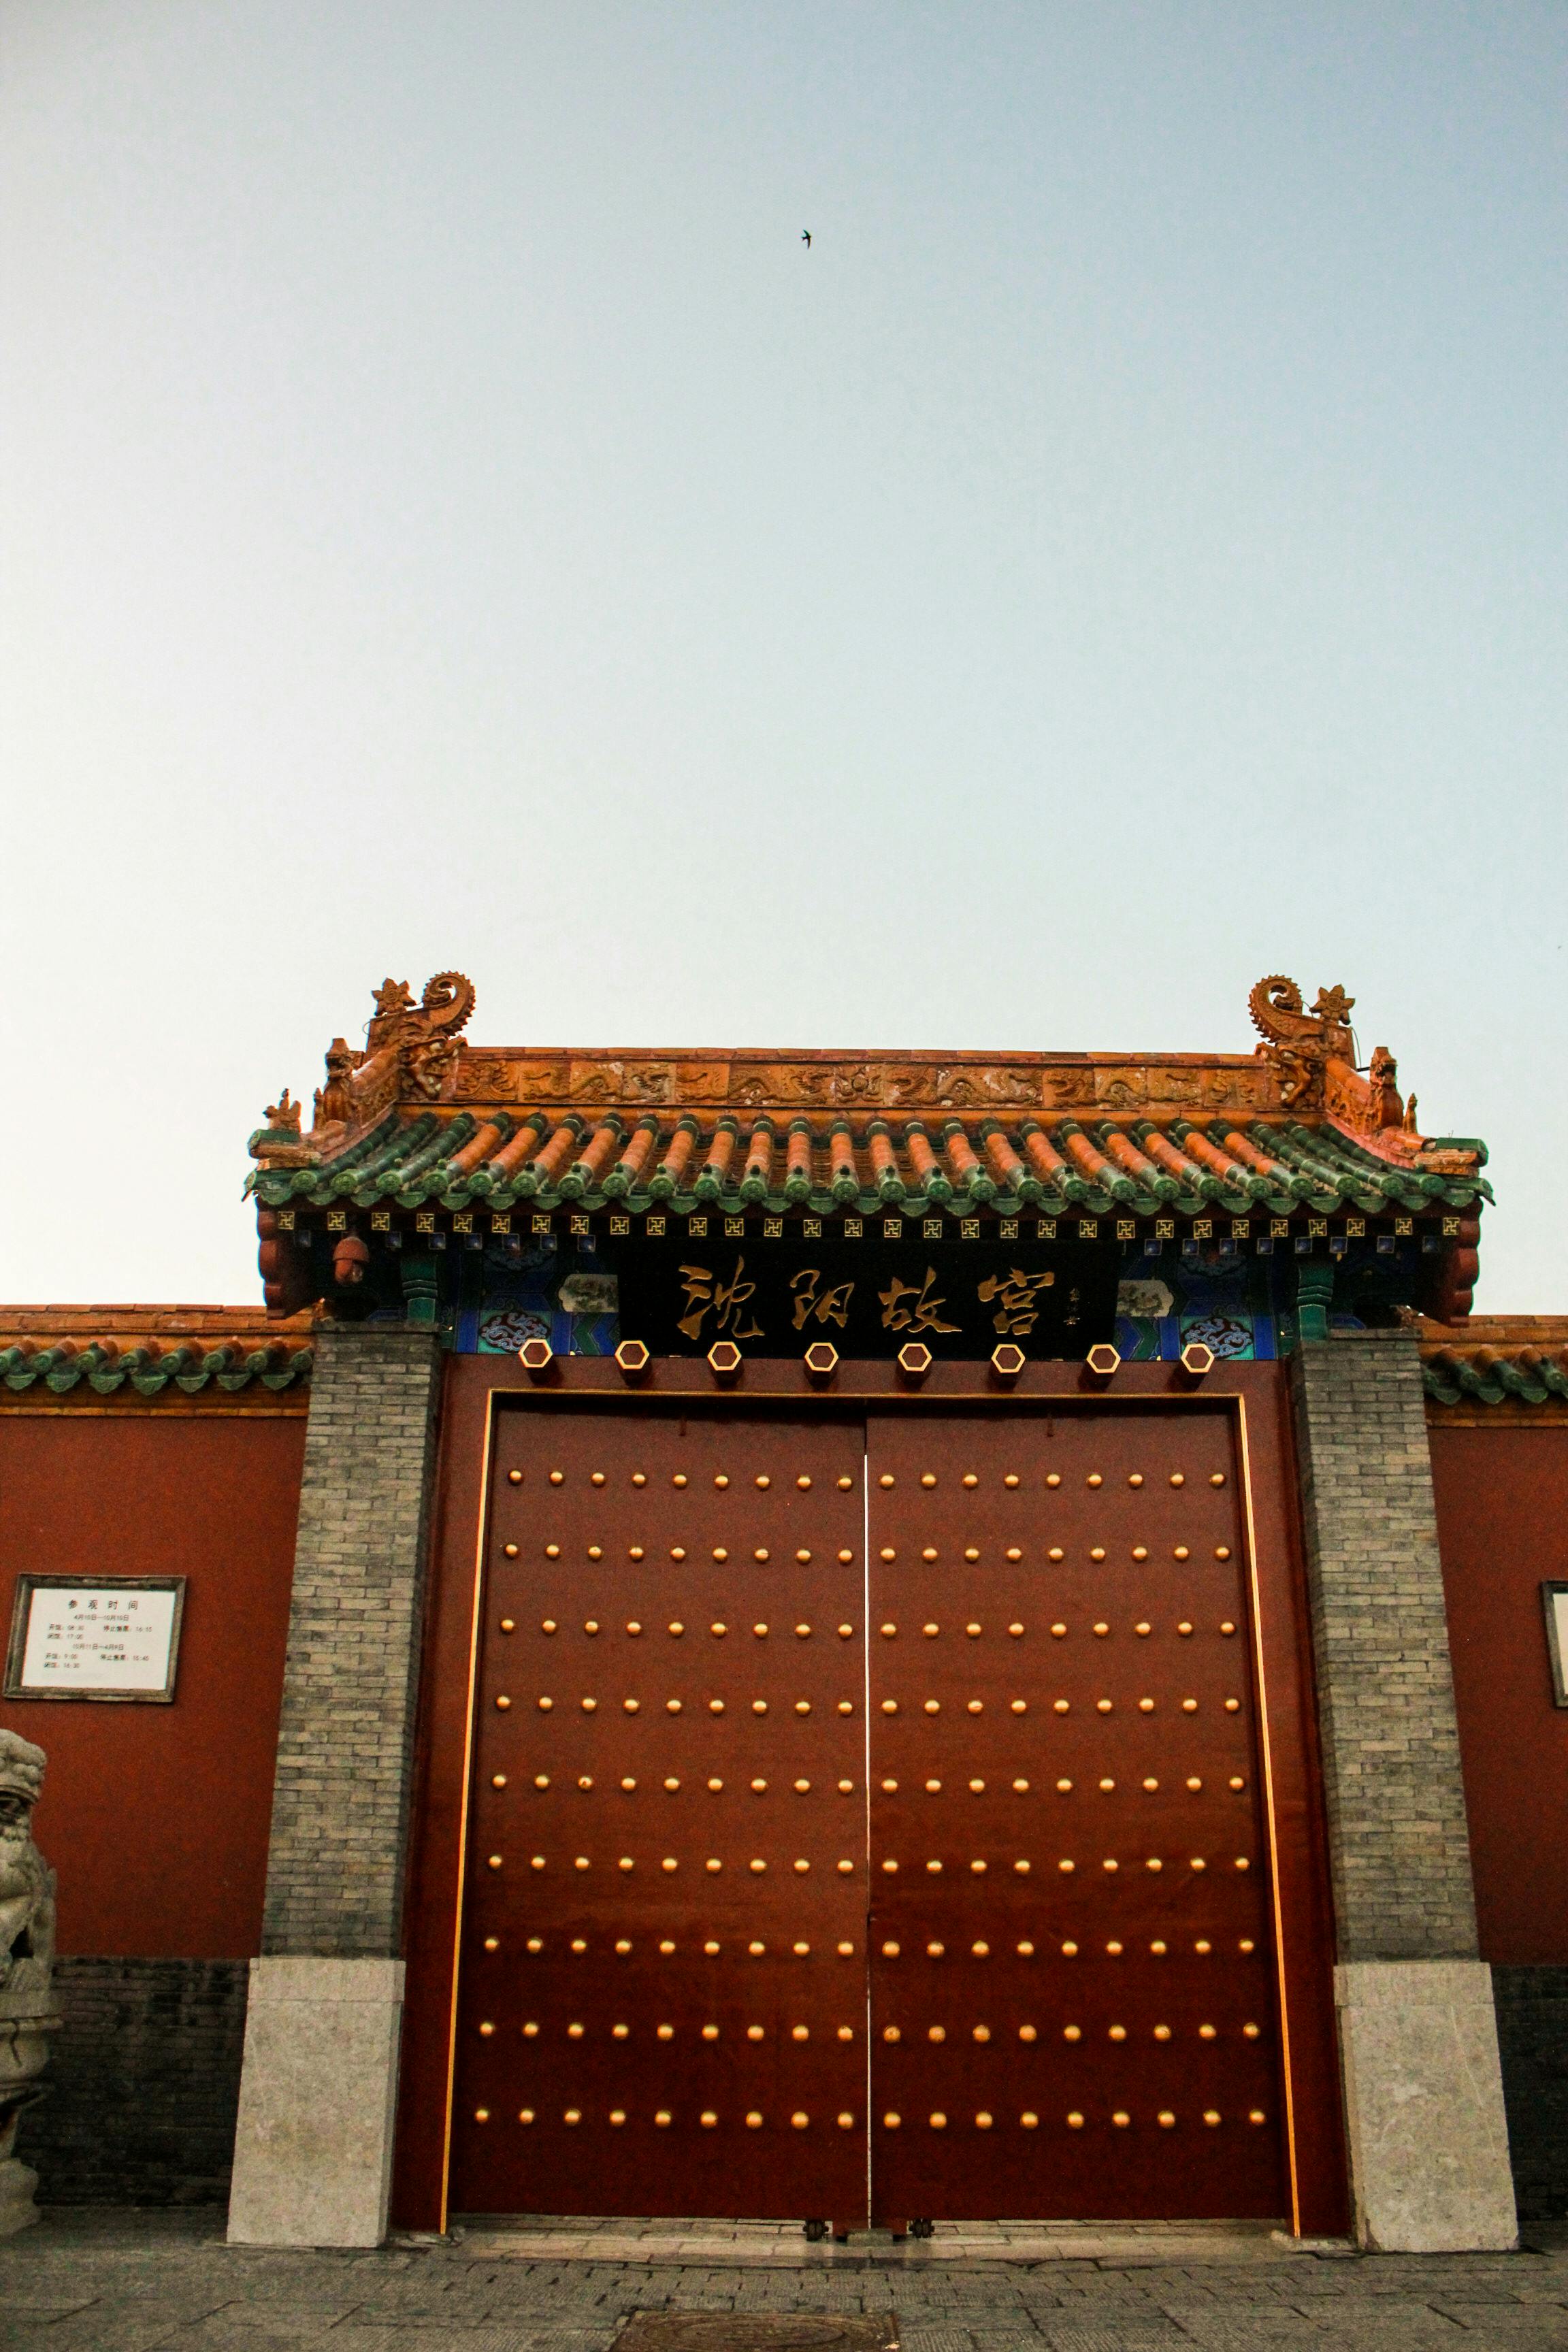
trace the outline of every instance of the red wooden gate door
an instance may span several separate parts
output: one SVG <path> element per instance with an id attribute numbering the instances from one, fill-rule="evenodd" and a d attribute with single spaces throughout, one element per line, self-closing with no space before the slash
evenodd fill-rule
<path id="1" fill-rule="evenodd" d="M 1289 2211 L 1269 1932 L 1268 1855 L 1258 1782 L 1242 1531 L 1230 1424 L 1224 1411 L 1178 1404 L 1038 1415 L 873 1416 L 868 1437 L 872 2177 L 874 2218 L 1279 2216 Z"/>
<path id="2" fill-rule="evenodd" d="M 524 1410 L 498 1417 L 479 1637 L 475 1752 L 454 2085 L 450 2204 L 458 2211 L 791 2216 L 860 2223 L 867 2213 L 866 2122 L 863 1426 L 859 1420 Z"/>
<path id="3" fill-rule="evenodd" d="M 857 2221 L 872 2218 L 1280 2216 L 1290 2210 L 1239 1470 L 1226 1409 L 1173 1398 L 1123 1406 L 846 1415 L 557 1409 L 499 1413 L 479 1612 L 475 1730 L 450 2157 L 454 2211 L 747 2214 Z"/>

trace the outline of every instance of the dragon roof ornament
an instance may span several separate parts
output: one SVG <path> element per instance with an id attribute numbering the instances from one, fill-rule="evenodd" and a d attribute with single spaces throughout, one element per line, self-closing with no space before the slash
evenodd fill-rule
<path id="1" fill-rule="evenodd" d="M 1325 1071 L 1331 1059 L 1355 1067 L 1355 1042 L 1348 1019 L 1356 1001 L 1341 985 L 1321 990 L 1310 1010 L 1306 1009 L 1300 987 L 1289 977 L 1277 973 L 1261 979 L 1249 992 L 1249 1015 L 1264 1041 L 1257 1050 L 1279 1078 L 1283 1104 L 1288 1108 L 1322 1108 Z"/>
<path id="2" fill-rule="evenodd" d="M 1477 1150 L 1468 1144 L 1425 1139 L 1416 1127 L 1416 1096 L 1403 1098 L 1397 1088 L 1397 1060 L 1385 1045 L 1375 1045 L 1364 1071 L 1358 1066 L 1354 1035 L 1349 1021 L 1356 1001 L 1342 985 L 1321 989 L 1310 1009 L 1305 1007 L 1300 989 L 1291 978 L 1278 974 L 1261 979 L 1249 992 L 1248 1011 L 1264 1041 L 1255 1051 L 1275 1074 L 1282 1108 L 1299 1113 L 1316 1113 L 1383 1160 L 1441 1175 L 1465 1173 L 1479 1165 Z"/>
<path id="3" fill-rule="evenodd" d="M 314 1123 L 308 1136 L 300 1133 L 300 1105 L 291 1100 L 287 1087 L 266 1113 L 268 1126 L 250 1138 L 251 1155 L 263 1163 L 283 1168 L 307 1166 L 330 1156 L 402 1103 L 432 1103 L 441 1098 L 458 1055 L 460 1034 L 475 1008 L 474 983 L 458 971 L 438 971 L 426 982 L 417 1004 L 407 982 L 388 978 L 372 993 L 375 1010 L 366 1025 L 364 1049 L 353 1048 L 342 1036 L 333 1039 L 325 1055 L 326 1083 L 314 1093 Z"/>

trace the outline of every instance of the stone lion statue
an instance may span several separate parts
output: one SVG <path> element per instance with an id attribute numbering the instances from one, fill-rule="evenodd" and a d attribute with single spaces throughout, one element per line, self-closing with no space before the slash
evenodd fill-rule
<path id="1" fill-rule="evenodd" d="M 49 2035 L 62 2021 L 51 2012 L 56 1879 L 32 1839 L 30 1816 L 42 1789 L 46 1752 L 15 1733 L 0 1728 L 0 2237 L 16 2231 L 38 2218 L 33 2196 L 38 2176 L 14 2155 L 18 2120 L 43 2094 L 37 2080 L 47 2060 Z"/>
<path id="2" fill-rule="evenodd" d="M 31 1838 L 31 1811 L 41 1791 L 46 1752 L 14 1733 L 0 1728 L 0 1991 L 7 1989 L 24 1962 L 48 1964 L 53 1957 L 55 1878 Z"/>

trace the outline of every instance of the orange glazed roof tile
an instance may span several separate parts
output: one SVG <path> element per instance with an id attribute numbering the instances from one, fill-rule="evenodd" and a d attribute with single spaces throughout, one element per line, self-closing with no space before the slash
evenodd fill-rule
<path id="1" fill-rule="evenodd" d="M 310 1380 L 315 1316 L 308 1312 L 280 1320 L 257 1306 L 158 1305 L 67 1305 L 0 1307 L 0 1411 L 7 1396 L 28 1393 L 92 1395 L 184 1393 L 249 1389 L 281 1391 Z"/>
<path id="2" fill-rule="evenodd" d="M 1562 1403 L 1568 1401 L 1568 1317 L 1468 1317 L 1461 1326 L 1448 1326 L 1426 1318 L 1415 1318 L 1424 1383 L 1428 1399 L 1445 1407 L 1477 1402 L 1484 1405 Z"/>

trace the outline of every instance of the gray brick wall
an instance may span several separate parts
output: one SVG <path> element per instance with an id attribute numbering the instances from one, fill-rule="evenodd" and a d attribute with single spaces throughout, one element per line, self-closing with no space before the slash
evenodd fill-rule
<path id="1" fill-rule="evenodd" d="M 17 2152 L 41 2176 L 37 2200 L 44 2204 L 160 2206 L 223 2203 L 228 2193 L 247 1993 L 247 1961 L 86 1957 L 56 1960 L 53 2003 L 64 2019 L 43 2078 L 47 2096 L 21 2118 Z"/>
<path id="2" fill-rule="evenodd" d="M 342 1324 L 320 1332 L 309 1416 L 275 1783 L 263 1942 L 266 1954 L 397 1957 L 439 1364 L 436 1335 L 394 1327 Z"/>
<path id="3" fill-rule="evenodd" d="M 1476 1957 L 1478 1949 L 1468 1841 L 1419 1362 L 1414 1338 L 1403 1331 L 1353 1333 L 1300 1347 L 1291 1362 L 1333 1887 L 1341 1961 Z"/>

